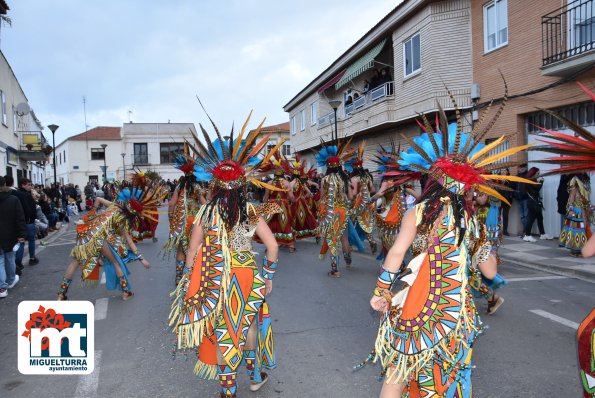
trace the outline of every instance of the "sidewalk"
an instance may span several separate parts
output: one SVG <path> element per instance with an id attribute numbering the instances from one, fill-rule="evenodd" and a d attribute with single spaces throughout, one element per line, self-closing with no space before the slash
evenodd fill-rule
<path id="1" fill-rule="evenodd" d="M 568 249 L 558 247 L 558 240 L 541 240 L 537 237 L 537 242 L 533 243 L 523 241 L 520 237 L 510 237 L 504 236 L 501 246 L 499 250 L 499 254 L 503 261 L 517 265 L 550 272 L 562 275 L 581 278 L 595 283 L 595 258 L 577 258 L 570 256 Z"/>

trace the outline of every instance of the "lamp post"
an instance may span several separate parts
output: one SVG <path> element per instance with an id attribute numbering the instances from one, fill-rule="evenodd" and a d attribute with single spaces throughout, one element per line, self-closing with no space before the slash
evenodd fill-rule
<path id="1" fill-rule="evenodd" d="M 54 182 L 54 186 L 55 188 L 57 183 L 56 170 L 56 163 L 55 148 L 56 150 L 55 143 L 55 132 L 59 127 L 58 125 L 52 124 L 47 126 L 50 130 L 52 132 L 53 144 L 53 162 Z"/>
<path id="2" fill-rule="evenodd" d="M 126 180 L 126 176 L 125 163 L 125 157 L 126 153 L 121 153 L 123 165 L 123 180 Z"/>
<path id="3" fill-rule="evenodd" d="M 337 110 L 339 106 L 340 106 L 342 102 L 339 100 L 331 100 L 333 101 L 329 101 L 329 105 L 333 108 L 334 112 L 335 126 L 335 133 L 337 136 L 338 138 L 337 121 Z"/>
<path id="4" fill-rule="evenodd" d="M 107 174 L 106 157 L 106 152 L 105 148 L 107 147 L 107 144 L 101 144 L 100 146 L 103 148 L 104 152 L 104 171 L 103 169 L 104 175 L 104 184 L 107 183 Z"/>

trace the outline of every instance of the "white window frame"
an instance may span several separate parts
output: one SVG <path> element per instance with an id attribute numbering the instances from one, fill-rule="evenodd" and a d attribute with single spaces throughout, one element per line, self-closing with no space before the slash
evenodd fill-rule
<path id="1" fill-rule="evenodd" d="M 6 96 L 4 91 L 2 90 L 0 90 L 1 101 L 2 113 L 2 124 L 7 127 L 8 127 L 7 113 L 6 106 Z"/>
<path id="2" fill-rule="evenodd" d="M 421 48 L 422 43 L 421 42 L 421 35 L 419 31 L 418 31 L 403 42 L 403 68 L 404 78 L 408 78 L 416 75 L 421 73 L 422 69 Z M 413 71 L 413 64 L 411 73 L 407 73 L 407 53 L 406 49 L 407 43 L 412 42 L 415 37 L 419 37 L 419 68 L 414 70 Z M 411 54 L 413 56 L 413 49 Z M 411 44 L 411 50 L 413 47 Z"/>
<path id="3" fill-rule="evenodd" d="M 300 112 L 300 131 L 304 131 L 306 127 L 306 120 L 305 113 L 305 109 L 302 109 Z"/>
<path id="4" fill-rule="evenodd" d="M 507 0 L 493 0 L 483 6 L 483 25 L 484 47 L 484 55 L 507 45 L 509 40 L 508 17 L 508 9 Z M 488 8 L 494 7 L 494 20 L 493 22 L 495 26 L 496 44 L 494 47 L 490 48 L 488 38 L 489 34 L 488 29 Z M 499 26 L 500 20 L 498 12 L 498 3 L 503 3 L 505 7 L 506 11 L 506 40 L 500 43 L 499 41 L 500 37 L 500 31 L 504 28 Z"/>
<path id="5" fill-rule="evenodd" d="M 317 117 L 318 101 L 314 101 L 310 106 L 311 120 L 311 126 L 312 126 L 316 125 L 317 121 Z"/>
<path id="6" fill-rule="evenodd" d="M 296 130 L 296 124 L 295 115 L 290 117 L 290 129 L 291 135 L 295 135 L 297 131 Z"/>

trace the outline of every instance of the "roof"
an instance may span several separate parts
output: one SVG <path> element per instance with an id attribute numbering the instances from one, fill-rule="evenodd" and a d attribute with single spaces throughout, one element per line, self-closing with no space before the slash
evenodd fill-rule
<path id="1" fill-rule="evenodd" d="M 378 41 L 388 37 L 387 33 L 391 31 L 397 24 L 402 23 L 404 18 L 414 12 L 420 7 L 435 0 L 404 0 L 375 25 L 341 55 L 328 67 L 308 84 L 297 94 L 282 107 L 287 112 L 294 107 L 297 99 L 315 90 L 317 86 L 322 85 L 335 74 L 344 69 L 352 62 L 374 46 L 378 44 Z M 365 47 L 357 50 L 360 46 Z"/>
<path id="2" fill-rule="evenodd" d="M 121 127 L 111 127 L 99 126 L 82 133 L 70 137 L 66 140 L 84 141 L 89 140 L 121 140 L 121 134 L 120 136 Z"/>
<path id="3" fill-rule="evenodd" d="M 289 122 L 285 122 L 283 123 L 269 126 L 265 126 L 260 129 L 260 133 L 282 133 L 287 132 L 288 134 L 290 130 L 290 126 Z"/>

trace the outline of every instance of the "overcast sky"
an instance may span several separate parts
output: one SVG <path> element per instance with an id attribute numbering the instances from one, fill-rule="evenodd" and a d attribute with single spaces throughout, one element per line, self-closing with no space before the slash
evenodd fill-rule
<path id="1" fill-rule="evenodd" d="M 56 143 L 85 129 L 82 97 L 86 97 L 87 122 L 88 126 L 119 126 L 130 119 L 134 122 L 183 122 L 204 123 L 206 119 L 196 100 L 197 93 L 221 130 L 230 130 L 232 121 L 241 125 L 250 110 L 254 109 L 253 127 L 266 115 L 266 126 L 289 120 L 282 107 L 293 97 L 396 6 L 398 0 L 335 0 L 267 1 L 245 0 L 223 1 L 175 0 L 164 1 L 148 0 L 8 0 L 13 27 L 3 25 L 0 34 L 0 47 L 11 65 L 32 107 L 44 126 L 54 123 L 60 126 L 56 134 Z M 45 128 L 46 138 L 52 134 Z"/>

